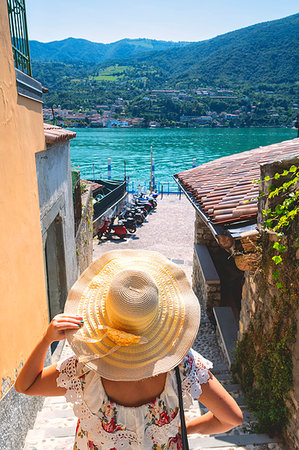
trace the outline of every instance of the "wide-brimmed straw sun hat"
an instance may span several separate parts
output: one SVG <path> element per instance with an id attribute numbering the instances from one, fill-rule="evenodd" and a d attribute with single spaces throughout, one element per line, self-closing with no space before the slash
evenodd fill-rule
<path id="1" fill-rule="evenodd" d="M 65 308 L 65 314 L 78 314 L 84 317 L 84 325 L 80 330 L 67 332 L 67 340 L 80 361 L 104 378 L 112 380 L 137 380 L 168 372 L 180 363 L 192 345 L 197 333 L 200 321 L 200 309 L 198 299 L 194 294 L 183 270 L 158 252 L 133 250 L 116 250 L 104 254 L 87 268 L 75 283 L 68 296 Z"/>

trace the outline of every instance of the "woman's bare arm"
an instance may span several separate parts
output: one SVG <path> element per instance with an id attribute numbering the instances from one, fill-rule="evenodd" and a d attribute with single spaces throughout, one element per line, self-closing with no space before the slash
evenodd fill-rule
<path id="1" fill-rule="evenodd" d="M 55 316 L 49 325 L 46 332 L 34 349 L 21 370 L 15 382 L 15 388 L 18 392 L 29 395 L 44 396 L 57 396 L 65 394 L 65 389 L 57 387 L 56 381 L 58 374 L 56 370 L 56 363 L 44 369 L 44 363 L 48 348 L 52 342 L 65 339 L 65 330 L 77 329 L 82 326 L 82 317 L 78 316 L 68 316 L 61 314 L 56 316 Z"/>
<path id="2" fill-rule="evenodd" d="M 202 384 L 202 393 L 198 400 L 208 408 L 209 412 L 200 417 L 197 418 L 190 421 L 186 424 L 188 434 L 196 433 L 205 434 L 218 434 L 229 430 L 243 423 L 243 416 L 241 410 L 233 398 L 210 372 L 210 378 L 207 383 Z"/>

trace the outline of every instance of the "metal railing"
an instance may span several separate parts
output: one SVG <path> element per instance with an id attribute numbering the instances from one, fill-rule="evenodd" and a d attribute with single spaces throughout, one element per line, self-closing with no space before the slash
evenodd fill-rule
<path id="1" fill-rule="evenodd" d="M 7 0 L 8 11 L 10 28 L 15 65 L 16 68 L 30 76 L 32 76 L 28 36 L 26 14 L 25 4 L 25 0 Z"/>
<path id="2" fill-rule="evenodd" d="M 93 180 L 93 181 L 103 185 L 111 189 L 109 193 L 105 194 L 100 200 L 93 205 L 94 211 L 94 221 L 99 217 L 108 209 L 119 200 L 123 197 L 126 191 L 126 182 L 121 182 L 115 183 L 111 182 L 103 182 L 103 180 Z"/>
<path id="3" fill-rule="evenodd" d="M 153 189 L 162 195 L 168 195 L 173 194 L 180 195 L 180 188 L 175 181 L 159 181 L 154 184 Z M 144 193 L 148 192 L 150 189 L 150 182 L 143 182 L 129 181 L 127 184 L 127 192 L 132 193 L 140 193 L 138 192 Z"/>

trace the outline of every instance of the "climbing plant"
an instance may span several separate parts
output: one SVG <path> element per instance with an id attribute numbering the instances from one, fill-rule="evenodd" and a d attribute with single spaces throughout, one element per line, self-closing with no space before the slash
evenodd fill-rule
<path id="1" fill-rule="evenodd" d="M 281 433 L 288 424 L 290 415 L 289 404 L 289 393 L 293 386 L 293 378 L 292 347 L 295 341 L 296 333 L 295 313 L 298 307 L 298 282 L 295 275 L 298 264 L 296 257 L 296 251 L 299 245 L 298 228 L 298 191 L 299 167 L 294 164 L 287 170 L 275 173 L 273 179 L 268 176 L 264 178 L 265 182 L 271 182 L 265 193 L 261 191 L 260 198 L 264 203 L 265 207 L 262 211 L 264 229 L 258 246 L 261 256 L 258 269 L 255 274 L 255 282 L 258 287 L 258 296 L 260 300 L 254 316 L 247 330 L 237 346 L 233 371 L 242 384 L 250 406 L 255 414 L 257 421 L 256 430 L 271 433 Z"/>
<path id="2" fill-rule="evenodd" d="M 264 218 L 264 228 L 276 232 L 278 241 L 274 242 L 273 248 L 277 253 L 271 258 L 279 268 L 283 260 L 283 255 L 288 247 L 281 242 L 285 242 L 293 223 L 298 217 L 299 207 L 298 209 L 299 190 L 291 189 L 297 185 L 298 185 L 299 175 L 299 167 L 293 164 L 287 171 L 286 169 L 281 173 L 276 173 L 273 178 L 276 180 L 283 180 L 278 186 L 271 184 L 269 188 L 268 196 L 269 200 L 276 198 L 282 199 L 282 202 L 276 204 L 275 208 L 268 208 L 262 211 Z M 280 269 L 278 268 L 273 272 L 273 277 L 276 282 L 276 286 L 280 289 L 284 287 L 282 281 L 279 281 L 280 273 Z M 289 237 L 295 238 L 295 247 L 299 248 L 299 239 L 294 234 Z M 270 176 L 265 177 L 265 181 L 270 181 Z M 261 195 L 265 195 L 263 192 Z"/>

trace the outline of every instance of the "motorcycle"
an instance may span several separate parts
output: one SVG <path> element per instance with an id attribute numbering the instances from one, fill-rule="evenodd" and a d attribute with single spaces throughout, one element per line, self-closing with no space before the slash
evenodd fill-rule
<path id="1" fill-rule="evenodd" d="M 118 223 L 124 225 L 129 233 L 131 233 L 131 234 L 136 232 L 136 221 L 134 217 L 129 215 L 125 216 L 122 212 L 119 216 L 119 220 Z"/>
<path id="2" fill-rule="evenodd" d="M 98 239 L 100 239 L 104 236 L 108 238 L 113 238 L 111 237 L 116 236 L 120 238 L 120 239 L 124 239 L 125 238 L 127 234 L 127 230 L 124 224 L 114 224 L 115 220 L 115 217 L 113 217 L 109 220 L 105 218 L 104 223 L 99 229 L 97 233 Z"/>
<path id="3" fill-rule="evenodd" d="M 142 193 L 140 194 L 136 194 L 134 195 L 134 199 L 140 202 L 147 202 L 151 204 L 153 208 L 156 208 L 157 206 L 157 198 L 158 194 L 156 193 L 151 193 L 150 195 L 146 195 Z"/>
<path id="4" fill-rule="evenodd" d="M 138 197 L 134 197 L 132 203 L 137 207 L 146 209 L 147 213 L 148 213 L 153 209 L 153 205 L 148 201 L 145 199 L 141 199 Z"/>
<path id="5" fill-rule="evenodd" d="M 131 218 L 135 219 L 137 224 L 140 225 L 143 223 L 147 214 L 147 211 L 143 209 L 137 208 L 133 206 L 129 206 L 131 207 L 127 207 L 121 214 L 121 217 L 127 218 L 131 217 Z"/>

